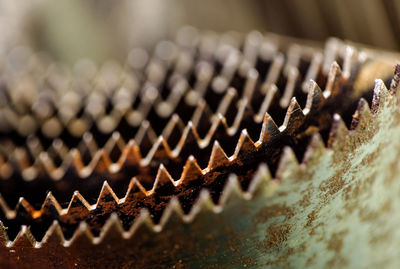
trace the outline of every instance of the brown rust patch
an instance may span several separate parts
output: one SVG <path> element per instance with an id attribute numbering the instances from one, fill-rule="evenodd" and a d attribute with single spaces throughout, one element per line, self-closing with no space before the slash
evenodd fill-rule
<path id="1" fill-rule="evenodd" d="M 387 199 L 378 210 L 374 211 L 360 210 L 359 212 L 359 216 L 362 222 L 371 222 L 379 218 L 380 218 L 390 212 L 392 207 L 392 203 L 390 199 Z"/>
<path id="2" fill-rule="evenodd" d="M 307 216 L 307 222 L 305 226 L 306 227 L 310 227 L 316 218 L 317 217 L 317 213 L 316 210 L 314 210 L 309 214 Z"/>
<path id="3" fill-rule="evenodd" d="M 311 204 L 310 199 L 310 195 L 311 194 L 308 193 L 304 194 L 304 195 L 302 199 L 299 203 L 301 207 L 305 208 L 309 206 Z"/>
<path id="4" fill-rule="evenodd" d="M 328 196 L 334 195 L 340 191 L 341 190 L 342 190 L 346 183 L 344 178 L 343 177 L 343 172 L 342 170 L 338 170 L 333 177 L 326 181 L 321 184 L 319 188 L 320 188 L 321 191 L 325 193 L 324 195 L 328 200 Z"/>
<path id="5" fill-rule="evenodd" d="M 334 254 L 332 258 L 328 262 L 328 266 L 331 267 L 343 266 L 347 264 L 347 262 L 345 258 L 341 255 L 341 251 L 343 247 L 343 240 L 346 235 L 349 232 L 345 230 L 346 231 L 342 231 L 334 233 L 333 233 L 331 237 L 327 243 L 327 250 L 331 250 Z"/>
<path id="6" fill-rule="evenodd" d="M 253 219 L 256 224 L 261 224 L 266 223 L 269 219 L 273 217 L 283 216 L 286 218 L 284 219 L 289 219 L 295 215 L 292 208 L 280 205 L 270 205 L 272 206 L 267 206 L 262 208 L 254 215 Z"/>
<path id="7" fill-rule="evenodd" d="M 288 258 L 294 254 L 295 252 L 296 251 L 292 248 L 288 248 L 285 254 L 280 256 L 277 259 L 270 261 L 269 260 L 266 264 L 267 266 L 276 265 L 282 266 L 284 268 L 289 268 L 288 264 L 287 263 Z M 285 265 L 287 266 L 284 266 Z"/>
<path id="8" fill-rule="evenodd" d="M 288 238 L 289 233 L 291 232 L 291 228 L 290 225 L 286 224 L 278 225 L 273 224 L 268 227 L 267 232 L 267 238 L 264 243 L 264 247 L 269 249 L 280 248 L 282 244 L 286 242 Z"/>
<path id="9" fill-rule="evenodd" d="M 343 239 L 344 235 L 348 232 L 342 231 L 341 232 L 333 233 L 331 237 L 328 242 L 327 249 L 335 252 L 336 253 L 340 253 L 341 250 L 343 246 Z"/>
<path id="10" fill-rule="evenodd" d="M 314 262 L 314 261 L 317 256 L 315 252 L 311 257 L 308 258 L 306 262 L 306 266 L 311 266 Z"/>

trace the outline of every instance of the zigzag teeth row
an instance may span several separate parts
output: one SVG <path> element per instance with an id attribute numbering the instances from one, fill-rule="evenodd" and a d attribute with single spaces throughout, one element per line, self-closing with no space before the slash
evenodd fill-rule
<path id="1" fill-rule="evenodd" d="M 161 164 L 152 188 L 147 190 L 135 177 L 131 181 L 125 196 L 120 200 L 105 180 L 96 204 L 90 205 L 79 193 L 75 192 L 67 208 L 63 209 L 50 192 L 48 194 L 40 210 L 36 210 L 22 197 L 13 211 L 8 208 L 5 202 L 1 200 L 0 204 L 8 219 L 32 219 L 37 220 L 50 215 L 61 223 L 71 223 L 71 215 L 76 219 L 78 213 L 80 221 L 87 220 L 90 227 L 96 230 L 98 224 L 92 223 L 88 219 L 98 208 L 102 209 L 101 214 L 109 214 L 113 212 L 134 217 L 140 216 L 142 207 L 136 208 L 137 203 L 143 204 L 145 208 L 150 208 L 152 197 L 157 197 L 162 193 L 163 197 L 168 197 L 165 202 L 158 201 L 157 210 L 163 210 L 163 204 L 167 203 L 175 195 L 180 198 L 184 197 L 185 186 L 199 179 L 205 180 L 203 184 L 207 184 L 207 180 L 216 180 L 207 176 L 217 167 L 213 167 L 213 162 L 217 160 L 224 165 L 245 161 L 247 152 L 255 152 L 264 145 L 259 141 L 254 143 L 245 130 L 243 130 L 236 148 L 234 155 L 228 158 L 222 148 L 215 141 L 208 168 L 202 170 L 193 156 L 188 158 L 180 178 L 174 181 L 166 168 Z M 365 99 L 360 99 L 359 105 L 353 116 L 353 122 L 349 131 L 339 115 L 334 115 L 328 146 L 334 150 L 338 150 L 349 136 L 357 136 L 371 121 L 375 113 L 378 113 L 380 108 L 398 97 L 393 97 L 395 91 L 388 91 L 381 80 L 376 80 L 373 100 L 381 100 L 374 104 L 371 111 Z M 303 162 L 299 164 L 291 147 L 285 148 L 280 158 L 278 170 L 276 174 L 277 178 L 284 178 L 285 173 L 294 172 L 304 166 L 319 154 L 327 150 L 318 132 L 312 138 L 303 158 Z M 261 166 L 256 174 L 260 174 L 260 170 L 268 174 L 266 166 Z M 267 116 L 265 127 L 273 125 L 273 121 L 268 123 L 269 119 Z M 254 187 L 250 180 L 249 189 L 253 191 Z M 225 196 L 223 191 L 220 199 Z M 241 155 L 243 151 L 245 155 Z"/>
<path id="2" fill-rule="evenodd" d="M 275 184 L 286 177 L 288 173 L 298 173 L 310 163 L 317 161 L 321 153 L 346 147 L 346 138 L 359 135 L 380 109 L 394 100 L 393 95 L 397 92 L 400 68 L 396 68 L 396 72 L 389 92 L 381 80 L 376 81 L 371 109 L 365 99 L 360 99 L 349 130 L 339 114 L 332 115 L 335 109 L 325 109 L 345 96 L 344 92 L 351 87 L 363 59 L 352 48 L 334 40 L 328 42 L 325 53 L 297 45 L 288 46 L 286 59 L 273 42 L 264 42 L 263 36 L 246 38 L 242 51 L 237 50 L 240 44 L 202 47 L 198 44 L 183 45 L 180 52 L 172 42 L 164 42 L 156 49 L 149 63 L 134 67 L 131 74 L 123 74 L 109 85 L 100 75 L 90 81 L 83 95 L 91 98 L 93 103 L 110 101 L 111 111 L 96 111 L 99 107 L 74 101 L 75 96 L 54 96 L 47 104 L 55 107 L 50 118 L 31 113 L 31 106 L 7 107 L 1 110 L 20 123 L 23 117 L 26 122 L 37 121 L 47 127 L 54 127 L 57 120 L 62 133 L 78 136 L 90 127 L 94 131 L 93 135 L 86 131 L 77 149 L 72 149 L 67 139 L 56 139 L 48 150 L 43 145 L 49 142 L 41 135 L 27 138 L 27 149 L 2 142 L 0 150 L 13 157 L 0 156 L 0 177 L 9 178 L 1 182 L 2 186 L 24 184 L 15 191 L 5 190 L 0 198 L 0 214 L 5 224 L 22 230 L 12 243 L 8 236 L 13 237 L 13 232 L 6 233 L 0 224 L 0 242 L 9 246 L 22 245 L 24 240 L 39 248 L 56 230 L 64 246 L 70 245 L 85 232 L 94 243 L 100 242 L 110 226 L 116 227 L 123 237 L 130 237 L 135 229 L 146 222 L 156 231 L 160 231 L 175 209 L 185 221 L 191 221 L 206 204 L 216 212 L 221 211 L 233 188 L 243 199 L 250 199 L 258 188 L 257 181 Z M 126 134 L 114 132 L 105 144 L 93 138 L 112 131 L 124 121 L 138 129 L 134 139 L 126 141 Z M 14 208 L 10 195 L 19 192 L 25 193 L 28 184 L 51 191 L 46 197 L 22 195 Z M 328 125 L 332 123 L 326 148 L 319 132 L 329 127 L 319 125 L 324 116 L 329 116 Z M 163 130 L 156 120 L 173 115 Z M 271 66 L 266 71 L 256 65 L 261 58 Z M 63 107 L 63 99 L 72 103 L 64 106 L 76 111 L 61 111 L 56 108 Z M 302 109 L 305 94 L 296 95 L 299 91 L 308 92 L 306 104 Z M 185 125 L 188 118 L 187 107 L 194 112 L 190 121 Z M 304 143 L 305 153 L 296 147 L 297 142 Z M 125 195 L 118 192 L 127 186 L 117 182 L 129 183 Z M 260 129 L 258 140 L 254 141 L 251 136 Z M 92 199 L 102 184 L 96 203 Z M 37 241 L 48 227 L 50 227 L 42 241 Z M 69 199 L 68 207 L 64 204 L 62 194 Z M 270 171 L 278 180 L 270 182 Z M 343 72 L 339 66 L 335 59 L 343 62 Z M 129 88 L 117 90 L 123 83 Z M 273 119 L 283 122 L 279 127 Z M 317 84 L 326 86 L 323 92 Z M 88 88 L 100 88 L 89 93 Z M 36 202 L 42 203 L 39 209 Z M 230 86 L 237 86 L 238 91 Z"/>
<path id="3" fill-rule="evenodd" d="M 120 77 L 120 83 L 109 85 L 119 90 L 108 90 L 107 85 L 99 74 L 92 82 L 94 90 L 87 90 L 83 97 L 86 96 L 88 100 L 84 110 L 81 100 L 82 96 L 73 91 L 61 94 L 65 91 L 55 91 L 55 94 L 60 96 L 38 99 L 32 109 L 34 113 L 29 113 L 30 107 L 25 105 L 19 107 L 26 107 L 20 111 L 14 111 L 13 105 L 1 108 L 2 124 L 16 130 L 23 136 L 30 134 L 38 126 L 42 126 L 42 133 L 49 138 L 57 137 L 65 127 L 72 136 L 79 137 L 94 124 L 100 132 L 109 133 L 116 128 L 123 117 L 132 127 L 139 127 L 141 122 L 145 119 L 152 108 L 162 118 L 170 116 L 175 110 L 182 98 L 190 105 L 195 106 L 198 99 L 206 95 L 207 87 L 219 93 L 225 92 L 238 68 L 243 77 L 247 77 L 245 88 L 245 96 L 254 89 L 254 83 L 259 76 L 253 68 L 255 63 L 254 57 L 260 57 L 264 60 L 272 60 L 273 62 L 265 78 L 264 85 L 271 85 L 276 83 L 282 70 L 289 79 L 281 103 L 282 107 L 286 107 L 289 103 L 293 86 L 299 74 L 298 68 L 299 60 L 303 55 L 311 60 L 311 64 L 306 73 L 302 88 L 306 90 L 306 82 L 317 77 L 321 60 L 321 52 L 308 53 L 306 47 L 300 50 L 298 44 L 296 49 L 289 49 L 288 61 L 284 66 L 284 56 L 277 52 L 276 45 L 272 43 L 267 45 L 260 44 L 260 55 L 239 52 L 237 49 L 224 45 L 226 49 L 216 52 L 228 56 L 216 58 L 222 58 L 223 67 L 219 75 L 213 77 L 214 61 L 201 60 L 195 73 L 197 78 L 192 91 L 189 86 L 188 79 L 189 66 L 194 57 L 193 52 L 185 50 L 178 56 L 168 83 L 171 91 L 164 100 L 157 89 L 164 80 L 171 59 L 167 61 L 156 50 L 145 71 L 146 81 L 142 83 L 140 79 L 129 73 L 129 70 L 115 72 L 112 76 Z M 112 103 L 113 108 L 111 112 L 104 111 L 106 99 L 110 94 L 113 98 Z M 135 109 L 129 108 L 136 99 L 141 100 Z M 51 86 L 58 87 L 51 77 L 40 79 L 49 80 Z M 72 81 L 64 84 L 78 84 L 82 93 L 81 82 Z M 76 113 L 83 109 L 85 113 L 82 117 L 78 117 Z M 267 52 L 263 51 L 263 46 L 275 48 Z M 12 102 L 20 102 L 9 93 Z M 349 58 L 345 52 L 341 57 Z M 338 44 L 336 45 L 344 48 L 345 44 Z M 50 112 L 59 107 L 59 111 Z M 327 50 L 327 55 L 333 54 Z M 159 46 L 166 46 L 165 42 Z M 171 42 L 167 46 L 174 46 Z"/>
<path id="4" fill-rule="evenodd" d="M 267 166 L 261 165 L 252 179 L 246 192 L 243 193 L 238 176 L 231 176 L 223 190 L 218 205 L 214 203 L 208 190 L 202 190 L 188 214 L 184 214 L 179 201 L 175 197 L 169 200 L 158 223 L 154 224 L 147 209 L 142 209 L 137 213 L 135 223 L 128 228 L 122 225 L 119 219 L 122 213 L 117 210 L 124 210 L 124 205 L 130 203 L 134 199 L 142 199 L 156 195 L 158 190 L 167 184 L 171 184 L 175 188 L 179 189 L 180 186 L 186 184 L 195 178 L 197 174 L 204 173 L 197 165 L 195 158 L 190 157 L 187 161 L 180 180 L 173 180 L 166 169 L 161 165 L 152 189 L 147 190 L 134 178 L 132 179 L 125 196 L 121 200 L 117 197 L 110 186 L 105 181 L 96 204 L 90 205 L 79 193 L 75 192 L 67 208 L 63 209 L 50 192 L 48 194 L 40 210 L 35 210 L 25 199 L 21 198 L 14 211 L 9 210 L 5 205 L 4 201 L 0 200 L 2 208 L 9 219 L 20 217 L 38 219 L 47 215 L 57 213 L 58 221 L 54 220 L 41 241 L 37 241 L 27 226 L 22 225 L 20 231 L 14 240 L 10 241 L 4 229 L 0 227 L 2 243 L 8 247 L 12 247 L 27 241 L 35 247 L 40 247 L 48 241 L 50 237 L 56 237 L 65 247 L 73 243 L 85 233 L 93 243 L 101 242 L 111 228 L 116 228 L 123 238 L 130 238 L 140 226 L 146 223 L 155 231 L 160 231 L 174 211 L 184 220 L 190 223 L 203 207 L 211 205 L 215 213 L 219 212 L 233 192 L 245 199 L 250 199 L 257 188 L 264 182 L 271 182 Z M 371 110 L 364 99 L 360 99 L 359 105 L 353 116 L 353 122 L 349 131 L 339 115 L 334 115 L 328 146 L 331 150 L 338 151 L 349 138 L 349 136 L 357 136 L 363 132 L 363 128 L 369 124 L 374 116 L 383 107 L 389 103 L 397 100 L 396 91 L 387 89 L 381 80 L 376 80 L 373 99 L 376 101 L 372 106 Z M 277 173 L 277 178 L 284 178 L 286 173 L 294 173 L 300 169 L 306 169 L 307 163 L 317 159 L 327 150 L 320 136 L 316 133 L 312 138 L 304 156 L 303 161 L 299 164 L 291 147 L 286 147 L 281 156 Z M 83 217 L 71 237 L 66 241 L 63 230 L 63 216 L 68 217 L 77 214 Z M 99 227 L 84 218 L 98 208 L 109 209 L 113 212 L 105 223 Z M 239 141 L 237 150 L 234 154 L 240 154 L 241 149 L 250 147 L 252 151 L 261 146 L 253 143 L 244 130 Z M 213 149 L 212 158 L 221 158 L 228 162 L 232 160 L 226 156 L 216 142 Z"/>
<path id="5" fill-rule="evenodd" d="M 84 222 L 80 222 L 70 239 L 66 238 L 62 228 L 57 220 L 53 221 L 49 226 L 44 235 L 41 241 L 37 241 L 28 226 L 22 225 L 20 231 L 13 241 L 10 241 L 2 223 L 0 221 L 0 244 L 11 248 L 22 244 L 28 246 L 41 247 L 51 240 L 59 241 L 63 246 L 67 247 L 79 240 L 82 235 L 86 235 L 91 242 L 95 244 L 100 243 L 107 235 L 112 230 L 117 230 L 123 238 L 131 238 L 141 226 L 146 225 L 154 231 L 160 232 L 173 214 L 177 214 L 184 222 L 191 222 L 205 208 L 209 208 L 216 213 L 220 211 L 232 196 L 238 196 L 244 199 L 251 199 L 254 194 L 262 185 L 273 184 L 269 179 L 267 166 L 261 165 L 256 173 L 253 177 L 248 191 L 243 191 L 235 175 L 231 175 L 225 186 L 218 204 L 214 203 L 208 190 L 202 190 L 197 198 L 195 203 L 188 214 L 184 214 L 181 204 L 176 198 L 172 198 L 165 209 L 159 223 L 154 223 L 147 209 L 142 209 L 132 226 L 127 231 L 119 219 L 117 212 L 112 213 L 102 227 L 99 236 L 95 236 L 90 229 L 88 224 Z M 91 206 L 77 193 L 71 201 L 83 204 L 88 210 L 92 210 L 97 207 L 104 206 L 106 202 L 100 197 L 105 197 L 113 194 L 109 186 L 105 183 L 103 186 L 97 205 Z M 61 209 L 50 193 L 42 207 L 43 212 L 47 206 L 53 207 L 62 214 L 65 209 Z M 124 198 L 114 203 L 126 202 Z M 73 210 L 70 205 L 67 210 L 71 211 Z"/>
<path id="6" fill-rule="evenodd" d="M 21 173 L 26 180 L 33 180 L 39 173 L 38 169 L 42 168 L 52 178 L 57 180 L 63 177 L 65 173 L 71 166 L 78 171 L 78 177 L 88 177 L 94 171 L 99 172 L 118 173 L 124 164 L 124 160 L 141 160 L 138 165 L 146 166 L 153 161 L 154 154 L 163 147 L 169 158 L 177 158 L 185 145 L 185 141 L 196 141 L 199 149 L 206 148 L 212 140 L 219 127 L 226 130 L 221 132 L 231 136 L 236 134 L 241 125 L 247 104 L 246 96 L 238 102 L 239 108 L 231 127 L 227 125 L 224 115 L 236 92 L 234 89 L 230 89 L 225 95 L 217 111 L 217 115 L 212 118 L 210 128 L 204 138 L 200 139 L 196 129 L 190 121 L 184 129 L 182 121 L 177 114 L 173 116 L 164 129 L 162 136 L 155 140 L 155 135 L 148 122 L 144 122 L 137 133 L 135 141 L 129 143 L 133 150 L 125 149 L 125 143 L 118 133 L 114 133 L 104 146 L 103 150 L 99 150 L 90 133 L 85 134 L 82 141 L 78 147 L 79 151 L 73 149 L 69 150 L 63 144 L 61 140 L 55 140 L 52 147 L 47 151 L 56 153 L 63 162 L 57 168 L 49 153 L 44 152 L 39 139 L 33 137 L 28 140 L 27 146 L 35 159 L 32 165 L 27 154 L 24 149 L 15 148 L 10 160 L 15 160 Z M 328 97 L 330 96 L 332 89 L 338 86 L 336 81 L 342 81 L 340 67 L 333 62 L 329 76 L 327 87 L 323 93 L 314 80 L 309 83 L 307 102 L 303 113 L 294 97 L 290 102 L 283 125 L 280 127 L 280 131 L 287 130 L 290 134 L 301 125 L 306 115 L 313 110 L 317 111 Z M 270 87 L 271 91 L 267 93 L 258 113 L 252 119 L 257 122 L 264 118 L 277 87 Z M 167 142 L 169 137 L 174 132 L 181 137 L 173 151 Z M 205 105 L 202 101 L 193 115 L 194 120 L 198 123 L 202 111 Z M 142 144 L 154 145 L 143 159 L 139 149 Z M 114 149 L 121 153 L 116 163 L 111 164 L 109 155 Z M 87 166 L 83 164 L 80 152 L 87 153 L 93 158 Z M 244 94 L 251 97 L 255 85 L 246 87 Z M 4 176 L 11 176 L 10 165 L 3 161 L 3 166 L 8 167 Z M 135 155 L 130 157 L 124 156 L 122 152 L 130 152 Z M 179 133 L 182 128 L 184 133 Z M 9 149 L 4 151 L 9 153 Z"/>
<path id="7" fill-rule="evenodd" d="M 48 153 L 41 151 L 40 141 L 31 139 L 27 146 L 32 148 L 37 158 L 33 165 L 29 165 L 29 159 L 23 149 L 17 148 L 14 153 L 19 169 L 26 180 L 33 180 L 40 172 L 41 168 L 52 178 L 56 180 L 61 179 L 66 171 L 72 167 L 78 171 L 78 176 L 83 178 L 87 177 L 94 172 L 101 173 L 118 173 L 125 165 L 138 165 L 142 167 L 148 166 L 155 158 L 156 153 L 164 150 L 170 159 L 178 158 L 188 141 L 192 141 L 196 142 L 198 149 L 207 147 L 215 135 L 220 127 L 228 136 L 232 136 L 236 134 L 242 122 L 245 109 L 247 107 L 246 98 L 239 105 L 238 111 L 232 126 L 227 125 L 225 117 L 219 113 L 217 118 L 214 119 L 209 130 L 204 138 L 200 138 L 196 129 L 190 121 L 184 129 L 176 147 L 172 150 L 167 141 L 168 137 L 160 136 L 154 144 L 146 156 L 142 158 L 140 149 L 135 140 L 130 140 L 127 145 L 118 133 L 114 133 L 111 138 L 107 141 L 103 149 L 99 149 L 89 133 L 82 138 L 86 149 L 82 152 L 88 151 L 93 158 L 91 162 L 86 166 L 83 163 L 80 151 L 73 149 L 66 153 L 61 141 L 57 141 L 56 147 L 60 148 L 65 151 L 59 155 L 65 160 L 58 168 Z M 285 132 L 292 135 L 304 121 L 308 113 L 317 112 L 324 102 L 323 94 L 321 90 L 315 82 L 311 81 L 310 83 L 307 103 L 303 112 L 295 97 L 292 98 L 283 123 L 277 131 L 273 131 L 275 136 L 279 132 Z M 266 141 L 271 135 L 271 133 L 265 133 L 264 125 L 276 126 L 271 117 L 265 111 L 260 138 L 260 141 Z M 174 116 L 169 122 L 164 130 L 164 134 L 168 135 L 177 124 L 182 122 L 178 116 Z M 112 163 L 109 155 L 116 147 L 121 153 L 116 163 Z M 226 104 L 222 104 L 220 112 L 224 113 Z M 143 138 L 139 139 L 140 143 Z M 268 121 L 273 122 L 272 125 Z"/>

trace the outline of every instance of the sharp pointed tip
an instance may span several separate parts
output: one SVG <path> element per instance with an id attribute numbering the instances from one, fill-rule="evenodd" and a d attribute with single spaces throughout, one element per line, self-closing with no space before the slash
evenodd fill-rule
<path id="1" fill-rule="evenodd" d="M 378 79 L 378 78 L 374 80 L 375 86 L 376 87 L 377 86 L 381 86 L 383 83 L 382 79 Z"/>
<path id="2" fill-rule="evenodd" d="M 143 128 L 147 129 L 148 127 L 149 129 L 150 125 L 149 121 L 145 120 L 143 122 L 142 120 L 141 126 L 142 124 Z"/>
<path id="3" fill-rule="evenodd" d="M 88 132 L 85 132 L 83 135 L 83 139 L 85 142 L 89 142 L 93 140 L 93 136 L 92 133 Z"/>
<path id="4" fill-rule="evenodd" d="M 235 88 L 231 87 L 229 87 L 227 93 L 227 95 L 234 96 L 235 96 L 237 92 Z"/>
<path id="5" fill-rule="evenodd" d="M 178 114 L 174 113 L 172 116 L 172 121 L 177 122 L 179 121 L 179 117 Z"/>
<path id="6" fill-rule="evenodd" d="M 48 153 L 46 152 L 42 152 L 39 154 L 39 158 L 43 161 L 47 161 L 49 158 Z"/>
<path id="7" fill-rule="evenodd" d="M 331 69 L 334 68 L 340 68 L 340 67 L 337 61 L 335 60 L 334 60 L 331 65 Z"/>
<path id="8" fill-rule="evenodd" d="M 112 137 L 114 140 L 118 140 L 121 136 L 119 132 L 117 131 L 115 131 L 112 133 Z"/>
<path id="9" fill-rule="evenodd" d="M 247 76 L 252 79 L 257 79 L 259 75 L 259 72 L 254 68 L 252 68 L 247 72 Z"/>
<path id="10" fill-rule="evenodd" d="M 130 139 L 128 142 L 128 146 L 131 147 L 135 146 L 136 143 L 135 142 L 133 139 Z"/>
<path id="11" fill-rule="evenodd" d="M 397 63 L 394 68 L 394 73 L 393 77 L 391 81 L 390 88 L 391 93 L 394 94 L 398 94 L 398 90 L 400 82 L 400 63 Z"/>
<path id="12" fill-rule="evenodd" d="M 337 113 L 336 112 L 333 116 L 333 120 L 336 121 L 340 121 L 341 120 L 341 116 Z"/>
<path id="13" fill-rule="evenodd" d="M 75 158 L 80 157 L 80 153 L 78 149 L 76 148 L 72 148 L 70 151 L 71 155 Z"/>
<path id="14" fill-rule="evenodd" d="M 54 197 L 51 191 L 48 191 L 46 197 L 48 199 L 53 198 Z"/>

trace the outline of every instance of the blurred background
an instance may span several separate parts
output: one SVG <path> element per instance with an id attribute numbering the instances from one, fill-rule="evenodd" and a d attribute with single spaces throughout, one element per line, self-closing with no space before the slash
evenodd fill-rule
<path id="1" fill-rule="evenodd" d="M 28 45 L 36 50 L 46 51 L 56 60 L 70 64 L 83 57 L 91 59 L 98 64 L 112 58 L 124 61 L 132 47 L 142 46 L 151 48 L 157 40 L 174 38 L 177 29 L 184 25 L 191 25 L 201 30 L 220 32 L 230 30 L 241 32 L 247 32 L 254 29 L 307 39 L 322 41 L 328 37 L 333 36 L 390 50 L 398 50 L 400 46 L 400 0 L 278 0 L 274 1 L 252 0 L 243 1 L 237 0 L 216 1 L 212 0 L 193 1 L 179 0 L 121 0 L 117 1 L 103 0 L 59 0 L 55 1 L 47 0 L 14 1 L 9 0 L 0 0 L 0 50 L 5 52 L 18 45 Z"/>

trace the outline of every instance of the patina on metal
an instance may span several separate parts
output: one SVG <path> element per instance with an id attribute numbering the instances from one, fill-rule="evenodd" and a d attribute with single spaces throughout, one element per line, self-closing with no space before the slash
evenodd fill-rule
<path id="1" fill-rule="evenodd" d="M 31 206 L 28 200 L 21 199 L 15 210 L 10 210 L 3 199 L 1 204 L 5 217 L 1 230 L 0 265 L 6 267 L 57 266 L 74 267 L 119 266 L 138 268 L 203 267 L 207 268 L 314 267 L 349 267 L 380 266 L 395 267 L 399 264 L 396 251 L 400 234 L 396 230 L 399 220 L 394 213 L 397 209 L 396 196 L 400 189 L 395 177 L 399 169 L 396 160 L 400 144 L 392 138 L 400 132 L 398 90 L 398 67 L 389 91 L 382 80 L 376 80 L 369 106 L 368 91 L 360 90 L 358 74 L 373 73 L 381 66 L 371 58 L 361 64 L 351 65 L 348 58 L 342 72 L 336 63 L 332 64 L 325 89 L 321 91 L 315 82 L 311 82 L 305 109 L 301 109 L 295 98 L 291 99 L 283 124 L 279 128 L 267 112 L 264 117 L 259 140 L 254 143 L 246 131 L 238 132 L 239 138 L 233 154 L 229 159 L 218 143 L 214 143 L 207 168 L 202 170 L 192 155 L 185 161 L 180 179 L 174 181 L 162 161 L 179 157 L 162 139 L 154 147 L 161 161 L 153 186 L 149 188 L 141 180 L 133 179 L 124 198 L 119 199 L 108 183 L 104 183 L 96 204 L 92 205 L 76 191 L 68 207 L 63 209 L 52 194 L 48 194 L 40 211 Z M 96 171 L 112 174 L 112 169 L 119 171 L 122 162 L 112 163 L 103 149 L 90 167 L 85 167 L 75 159 L 74 166 L 79 175 Z M 140 152 L 132 142 L 123 149 L 122 155 L 134 162 L 151 162 L 153 157 L 140 159 Z M 192 125 L 188 124 L 177 146 L 184 149 L 191 132 L 195 142 L 199 140 Z M 351 120 L 350 130 L 343 120 L 354 101 L 360 99 Z M 7 233 L 8 224 L 22 227 L 15 240 L 10 241 Z M 45 236 L 39 241 L 35 240 L 35 236 L 41 232 Z M 369 66 L 369 71 L 364 71 L 363 65 Z M 280 103 L 287 99 L 284 93 Z M 157 150 L 162 145 L 162 154 Z M 302 162 L 297 162 L 300 154 Z"/>

